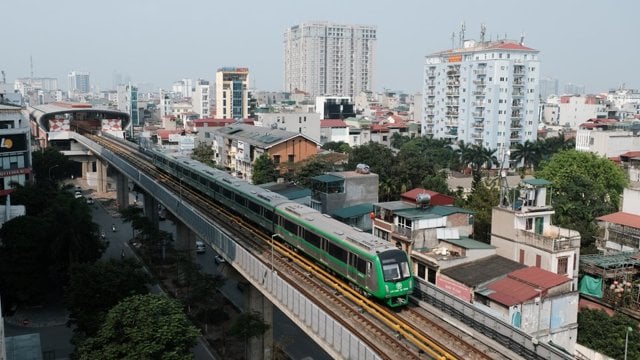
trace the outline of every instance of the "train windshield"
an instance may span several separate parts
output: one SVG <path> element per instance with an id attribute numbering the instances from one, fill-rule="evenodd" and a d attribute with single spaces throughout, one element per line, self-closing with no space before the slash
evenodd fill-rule
<path id="1" fill-rule="evenodd" d="M 381 253 L 379 256 L 382 266 L 384 281 L 399 281 L 407 278 L 411 276 L 407 256 L 405 252 L 401 250 L 391 250 Z"/>

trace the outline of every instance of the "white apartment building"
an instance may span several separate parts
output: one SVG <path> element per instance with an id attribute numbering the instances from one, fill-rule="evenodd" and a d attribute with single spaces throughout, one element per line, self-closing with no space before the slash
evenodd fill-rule
<path id="1" fill-rule="evenodd" d="M 319 113 L 305 112 L 281 112 L 279 113 L 258 113 L 255 123 L 256 126 L 261 126 L 273 129 L 279 129 L 294 133 L 302 133 L 311 139 L 319 143 L 321 142 L 320 120 L 321 120 Z"/>
<path id="2" fill-rule="evenodd" d="M 243 119 L 248 117 L 249 113 L 248 107 L 249 101 L 249 95 L 248 91 L 249 85 L 249 72 L 248 68 L 224 67 L 218 69 L 216 73 L 216 118 L 223 119 Z"/>
<path id="3" fill-rule="evenodd" d="M 540 64 L 537 50 L 524 46 L 522 42 L 507 40 L 476 42 L 472 40 L 466 40 L 461 48 L 451 49 L 439 52 L 426 56 L 423 90 L 424 110 L 422 116 L 422 134 L 440 139 L 447 138 L 480 145 L 492 149 L 509 149 L 513 143 L 522 143 L 528 140 L 533 141 L 537 138 Z"/>
<path id="4" fill-rule="evenodd" d="M 71 71 L 68 75 L 68 88 L 69 96 L 72 97 L 78 94 L 86 94 L 90 92 L 90 76 L 88 72 Z"/>
<path id="5" fill-rule="evenodd" d="M 607 117 L 607 111 L 604 96 L 596 95 L 562 95 L 558 104 L 559 112 L 558 123 L 562 126 L 568 126 L 572 129 L 576 129 L 583 123 L 590 119 Z"/>
<path id="6" fill-rule="evenodd" d="M 337 96 L 348 96 L 353 98 L 362 91 L 369 91 L 373 89 L 373 77 L 375 70 L 375 60 L 377 37 L 377 31 L 375 26 L 338 24 L 325 22 L 310 22 L 293 26 L 287 29 L 284 34 L 284 91 L 293 92 L 297 89 L 309 93 L 312 97 L 324 95 Z"/>
<path id="7" fill-rule="evenodd" d="M 196 82 L 193 94 L 191 99 L 193 111 L 198 114 L 200 118 L 206 118 L 210 117 L 210 101 L 211 87 L 209 81 L 198 79 Z"/>
<path id="8" fill-rule="evenodd" d="M 171 96 L 169 94 L 165 93 L 161 93 L 160 100 L 160 117 L 164 118 L 165 117 L 172 115 L 173 111 L 173 100 Z"/>
<path id="9" fill-rule="evenodd" d="M 178 81 L 177 81 L 172 84 L 172 92 L 178 96 L 178 97 L 187 98 L 191 97 L 192 93 L 193 85 L 192 79 L 183 79 Z"/>
<path id="10" fill-rule="evenodd" d="M 615 120 L 607 119 L 608 123 L 598 124 L 591 122 L 586 122 L 581 125 L 576 133 L 576 151 L 592 152 L 605 157 L 616 157 L 627 152 L 640 150 L 640 123 L 627 121 L 623 122 L 616 122 Z"/>

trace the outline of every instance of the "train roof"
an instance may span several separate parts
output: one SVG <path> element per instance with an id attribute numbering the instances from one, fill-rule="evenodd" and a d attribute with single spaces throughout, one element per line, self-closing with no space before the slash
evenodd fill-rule
<path id="1" fill-rule="evenodd" d="M 372 254 L 378 253 L 383 251 L 397 248 L 386 241 L 376 237 L 369 233 L 356 228 L 352 227 L 314 209 L 300 204 L 291 202 L 289 203 L 280 204 L 277 209 L 280 213 L 285 213 L 290 216 L 298 219 L 300 224 L 305 224 L 316 229 L 321 232 L 334 239 L 339 239 L 348 244 L 354 246 Z"/>
<path id="2" fill-rule="evenodd" d="M 291 201 L 286 197 L 256 185 L 251 184 L 244 180 L 237 178 L 222 170 L 217 169 L 193 159 L 178 152 L 158 152 L 162 155 L 182 164 L 187 166 L 194 171 L 202 175 L 212 179 L 219 183 L 233 188 L 237 191 L 242 192 L 247 198 L 251 198 L 261 203 L 267 203 L 275 207 L 281 203 Z"/>

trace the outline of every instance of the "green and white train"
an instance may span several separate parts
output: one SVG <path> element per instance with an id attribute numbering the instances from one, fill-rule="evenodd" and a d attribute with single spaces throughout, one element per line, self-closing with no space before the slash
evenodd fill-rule
<path id="1" fill-rule="evenodd" d="M 155 166 L 170 174 L 180 178 L 186 183 L 257 224 L 272 234 L 277 234 L 281 239 L 348 281 L 362 293 L 379 299 L 391 307 L 405 306 L 408 302 L 408 295 L 413 291 L 414 281 L 408 257 L 405 252 L 393 246 L 388 242 L 338 221 L 309 207 L 290 201 L 285 197 L 232 176 L 224 171 L 215 169 L 177 153 L 163 153 L 156 150 L 144 149 L 142 150 L 153 159 Z"/>

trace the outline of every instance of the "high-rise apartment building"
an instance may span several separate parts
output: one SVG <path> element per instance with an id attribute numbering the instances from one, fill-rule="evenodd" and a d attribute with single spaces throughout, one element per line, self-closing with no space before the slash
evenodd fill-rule
<path id="1" fill-rule="evenodd" d="M 249 83 L 249 72 L 248 68 L 225 67 L 217 69 L 216 78 L 216 118 L 237 119 L 247 118 L 249 114 L 249 95 L 248 91 Z"/>
<path id="2" fill-rule="evenodd" d="M 193 111 L 197 113 L 200 118 L 210 118 L 210 83 L 206 80 L 198 79 L 195 84 L 194 92 L 193 93 L 191 99 Z"/>
<path id="3" fill-rule="evenodd" d="M 133 86 L 129 84 L 127 85 L 118 85 L 117 90 L 117 109 L 129 114 L 131 118 L 131 123 L 132 125 L 130 129 L 132 135 L 133 133 L 133 126 L 138 126 L 142 125 L 140 122 L 140 117 L 138 105 L 138 90 L 137 86 Z"/>
<path id="4" fill-rule="evenodd" d="M 287 29 L 284 35 L 284 91 L 293 92 L 297 89 L 308 93 L 312 96 L 348 96 L 353 99 L 363 91 L 369 91 L 373 89 L 373 76 L 375 68 L 375 59 L 377 35 L 375 26 L 337 24 L 322 22 L 312 22 L 294 26 Z"/>
<path id="5" fill-rule="evenodd" d="M 422 133 L 440 139 L 446 138 L 471 144 L 477 144 L 492 149 L 497 149 L 499 158 L 514 144 L 536 139 L 538 123 L 539 85 L 539 68 L 538 51 L 525 46 L 521 42 L 506 40 L 477 42 L 467 39 L 461 48 L 451 49 L 426 56 L 423 91 Z"/>
<path id="6" fill-rule="evenodd" d="M 68 90 L 70 95 L 75 94 L 86 94 L 90 92 L 90 76 L 88 72 L 71 71 L 68 75 Z"/>

